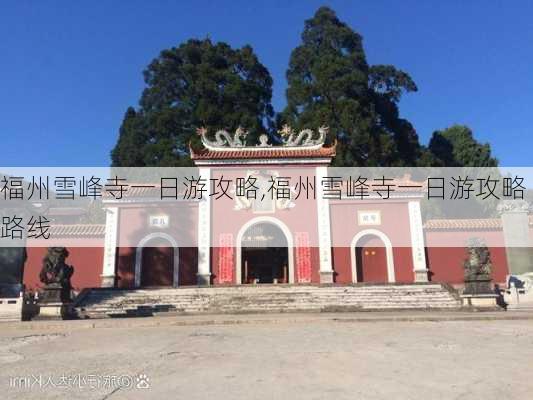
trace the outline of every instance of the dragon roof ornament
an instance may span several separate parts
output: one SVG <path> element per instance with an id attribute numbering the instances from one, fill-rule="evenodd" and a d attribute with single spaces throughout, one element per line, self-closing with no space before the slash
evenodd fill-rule
<path id="1" fill-rule="evenodd" d="M 249 132 L 242 127 L 238 127 L 233 135 L 224 130 L 218 130 L 215 134 L 215 140 L 207 138 L 207 129 L 203 127 L 197 129 L 197 133 L 200 137 L 203 145 L 210 150 L 232 150 L 245 148 L 250 149 L 259 148 L 263 149 L 268 148 L 277 149 L 282 148 L 291 149 L 298 149 L 302 148 L 309 149 L 317 149 L 323 147 L 328 131 L 328 127 L 322 126 L 318 128 L 318 137 L 312 129 L 303 129 L 298 133 L 292 129 L 289 125 L 285 125 L 278 132 L 281 136 L 282 144 L 278 146 L 273 146 L 268 143 L 269 139 L 265 134 L 260 135 L 258 139 L 259 143 L 254 146 L 246 146 L 246 139 Z"/>

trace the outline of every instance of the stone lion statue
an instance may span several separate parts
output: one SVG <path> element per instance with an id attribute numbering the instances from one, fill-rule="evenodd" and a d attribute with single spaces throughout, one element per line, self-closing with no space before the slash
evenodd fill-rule
<path id="1" fill-rule="evenodd" d="M 468 258 L 464 261 L 465 276 L 465 280 L 483 280 L 491 278 L 492 263 L 490 257 L 490 251 L 482 239 L 471 239 L 468 244 Z"/>
<path id="2" fill-rule="evenodd" d="M 464 273 L 465 289 L 464 294 L 486 294 L 491 293 L 491 286 L 490 288 L 491 278 L 492 264 L 490 256 L 490 252 L 484 241 L 478 238 L 474 238 L 470 240 L 469 239 L 467 252 L 468 256 L 464 263 Z"/>
<path id="3" fill-rule="evenodd" d="M 71 282 L 70 280 L 74 272 L 74 267 L 65 263 L 65 261 L 69 254 L 68 250 L 64 247 L 48 247 L 46 256 L 43 259 L 43 265 L 39 277 L 42 283 L 48 286 L 52 285 L 57 286 L 66 291 L 71 291 Z"/>

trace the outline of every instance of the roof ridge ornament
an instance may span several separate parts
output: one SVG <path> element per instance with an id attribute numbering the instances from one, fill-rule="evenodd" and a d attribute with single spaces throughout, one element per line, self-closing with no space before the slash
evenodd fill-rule
<path id="1" fill-rule="evenodd" d="M 310 129 L 304 129 L 297 133 L 290 126 L 286 124 L 278 132 L 282 138 L 282 142 L 281 146 L 273 146 L 268 143 L 268 135 L 263 134 L 258 137 L 259 143 L 254 146 L 249 146 L 249 148 L 267 148 L 271 149 L 290 148 L 299 148 L 316 149 L 321 148 L 324 144 L 329 128 L 325 126 L 318 127 L 318 137 L 315 138 L 315 132 Z M 228 150 L 238 148 L 246 148 L 246 138 L 250 132 L 239 126 L 233 135 L 224 130 L 218 130 L 215 134 L 215 140 L 212 140 L 207 137 L 208 130 L 204 127 L 198 128 L 196 132 L 200 137 L 203 145 L 210 150 Z"/>
<path id="2" fill-rule="evenodd" d="M 281 135 L 283 142 L 284 146 L 310 146 L 323 145 L 325 141 L 326 136 L 328 132 L 329 128 L 325 126 L 318 127 L 319 137 L 315 139 L 314 138 L 315 135 L 313 130 L 309 129 L 304 129 L 297 134 L 287 123 L 277 132 Z"/>
<path id="3" fill-rule="evenodd" d="M 225 148 L 230 147 L 235 148 L 246 147 L 246 137 L 248 136 L 249 132 L 240 126 L 236 130 L 233 136 L 225 130 L 218 130 L 215 134 L 215 141 L 210 140 L 207 136 L 207 129 L 203 127 L 197 129 L 197 133 L 201 138 L 202 143 L 206 148 L 210 149 Z"/>
<path id="4" fill-rule="evenodd" d="M 268 147 L 272 147 L 272 145 L 268 143 L 268 139 L 269 141 L 268 135 L 265 134 L 261 134 L 258 139 L 259 141 L 259 143 L 255 146 L 257 147 L 261 147 L 263 148 Z"/>

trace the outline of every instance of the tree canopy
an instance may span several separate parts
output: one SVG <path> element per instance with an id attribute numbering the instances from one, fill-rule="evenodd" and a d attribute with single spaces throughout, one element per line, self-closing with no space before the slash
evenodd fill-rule
<path id="1" fill-rule="evenodd" d="M 422 156 L 424 149 L 420 146 L 416 132 L 407 120 L 399 118 L 398 103 L 403 93 L 417 91 L 417 86 L 409 74 L 390 65 L 368 66 L 362 42 L 362 37 L 343 22 L 338 19 L 334 11 L 327 7 L 320 7 L 312 18 L 306 21 L 302 35 L 302 43 L 292 52 L 287 73 L 288 86 L 287 93 L 287 106 L 281 118 L 300 128 L 327 124 L 339 141 L 338 154 L 335 164 L 342 166 L 392 166 L 415 165 Z"/>
<path id="2" fill-rule="evenodd" d="M 428 147 L 422 145 L 412 124 L 400 116 L 399 103 L 403 94 L 418 91 L 417 85 L 409 74 L 391 65 L 368 65 L 361 35 L 339 19 L 333 10 L 323 6 L 305 22 L 300 44 L 292 51 L 287 72 L 287 107 L 276 116 L 271 104 L 272 90 L 272 79 L 268 70 L 259 60 L 250 45 L 236 50 L 226 43 L 214 43 L 209 39 L 202 40 L 192 39 L 176 47 L 164 50 L 148 66 L 144 72 L 145 86 L 137 108 L 127 108 L 120 128 L 118 141 L 111 154 L 113 166 L 190 166 L 189 144 L 197 142 L 196 129 L 204 126 L 212 133 L 220 129 L 232 131 L 241 126 L 249 130 L 248 142 L 253 145 L 261 133 L 266 133 L 276 141 L 277 132 L 285 122 L 297 129 L 315 129 L 324 124 L 330 128 L 330 141 L 338 140 L 337 155 L 334 161 L 335 166 L 490 166 L 497 165 L 497 160 L 491 156 L 490 144 L 478 144 L 467 126 L 454 126 L 434 133 Z"/>
<path id="3" fill-rule="evenodd" d="M 454 125 L 441 131 L 435 131 L 432 136 L 429 143 L 429 150 L 438 160 L 441 165 L 449 167 L 494 167 L 498 166 L 498 160 L 491 155 L 491 149 L 489 143 L 480 143 L 474 137 L 471 129 L 463 125 Z"/>
<path id="4" fill-rule="evenodd" d="M 206 127 L 212 131 L 219 129 L 235 130 L 239 125 L 250 129 L 251 136 L 266 132 L 271 123 L 273 112 L 271 104 L 272 88 L 272 79 L 268 71 L 260 62 L 249 45 L 235 50 L 225 43 L 213 43 L 207 40 L 190 40 L 177 47 L 162 51 L 150 64 L 144 72 L 146 87 L 141 96 L 139 109 L 129 108 L 124 116 L 117 144 L 112 153 L 112 166 L 177 166 L 189 164 L 188 145 L 198 127 Z"/>

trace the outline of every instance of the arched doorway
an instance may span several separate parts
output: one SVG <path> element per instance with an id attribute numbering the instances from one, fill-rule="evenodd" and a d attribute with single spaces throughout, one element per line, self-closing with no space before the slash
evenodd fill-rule
<path id="1" fill-rule="evenodd" d="M 171 236 L 163 233 L 153 233 L 144 238 L 139 244 L 136 249 L 135 270 L 135 286 L 140 287 L 167 287 L 178 286 L 179 268 L 179 252 L 177 244 Z"/>
<path id="2" fill-rule="evenodd" d="M 356 249 L 356 273 L 358 282 L 371 282 L 375 283 L 388 281 L 385 248 L 383 242 L 377 236 L 371 235 L 367 235 L 358 241 Z"/>
<path id="3" fill-rule="evenodd" d="M 251 221 L 242 228 L 238 236 L 238 246 L 236 272 L 237 284 L 257 283 L 292 283 L 294 278 L 293 274 L 292 251 L 292 239 L 286 227 L 277 220 L 261 219 L 262 220 Z"/>
<path id="4" fill-rule="evenodd" d="M 388 237 L 380 231 L 373 229 L 368 229 L 357 234 L 352 241 L 351 248 L 352 272 L 353 282 L 365 282 L 374 283 L 395 282 L 395 277 L 393 256 L 392 245 Z"/>

